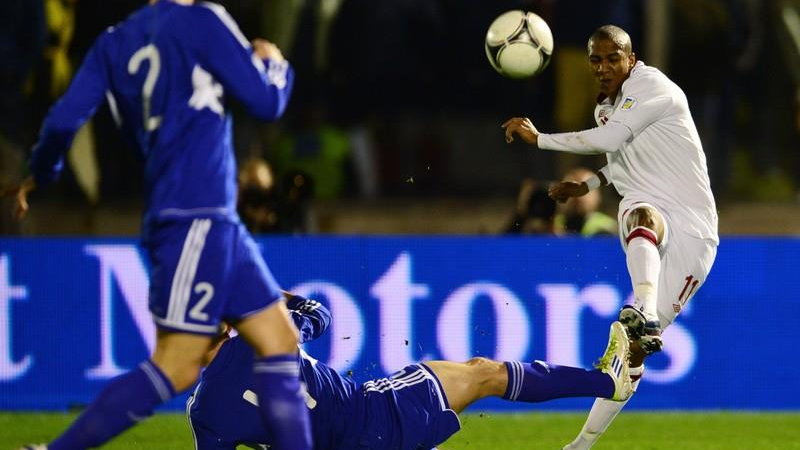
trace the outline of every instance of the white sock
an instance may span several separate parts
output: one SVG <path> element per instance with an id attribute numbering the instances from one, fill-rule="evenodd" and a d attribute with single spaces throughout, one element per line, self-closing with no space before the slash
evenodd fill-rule
<path id="1" fill-rule="evenodd" d="M 637 306 L 641 306 L 641 310 L 647 320 L 658 320 L 657 309 L 657 297 L 659 277 L 661 265 L 660 255 L 658 249 L 650 240 L 643 237 L 637 236 L 628 242 L 626 254 L 626 262 L 633 286 Z"/>
<path id="2" fill-rule="evenodd" d="M 569 444 L 562 449 L 566 450 L 588 450 L 593 446 L 630 399 L 623 402 L 618 402 L 601 398 L 597 398 L 594 403 L 585 423 L 579 435 Z M 630 373 L 632 378 L 637 377 L 633 383 L 634 393 L 638 387 L 644 369 L 644 365 L 634 368 L 630 368 Z"/>

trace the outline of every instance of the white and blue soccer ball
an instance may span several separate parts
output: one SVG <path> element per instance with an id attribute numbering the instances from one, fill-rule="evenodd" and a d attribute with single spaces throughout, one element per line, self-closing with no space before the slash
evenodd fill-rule
<path id="1" fill-rule="evenodd" d="M 520 10 L 513 10 L 502 14 L 493 21 L 488 30 L 485 41 L 485 48 L 487 57 L 493 68 L 502 75 L 517 79 L 533 76 L 542 72 L 548 64 L 551 58 L 553 50 L 553 36 L 548 24 L 539 16 L 533 13 Z"/>

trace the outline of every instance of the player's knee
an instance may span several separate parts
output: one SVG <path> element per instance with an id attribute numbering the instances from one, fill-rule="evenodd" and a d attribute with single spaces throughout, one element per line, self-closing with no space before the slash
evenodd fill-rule
<path id="1" fill-rule="evenodd" d="M 235 327 L 253 349 L 258 357 L 263 357 L 296 352 L 299 338 L 298 330 L 288 317 L 288 311 L 282 302 L 276 302 L 274 305 L 239 322 Z"/>
<path id="2" fill-rule="evenodd" d="M 174 390 L 177 392 L 182 392 L 194 385 L 198 378 L 202 367 L 199 361 L 196 363 L 184 363 L 179 365 L 163 367 L 161 368 L 165 375 L 171 382 Z"/>
<path id="3" fill-rule="evenodd" d="M 505 389 L 507 381 L 507 370 L 504 363 L 481 357 L 476 357 L 469 360 L 466 364 L 471 367 L 472 377 L 475 382 L 479 385 L 486 395 L 493 395 L 500 390 L 501 394 Z"/>
<path id="4" fill-rule="evenodd" d="M 267 339 L 262 339 L 250 342 L 256 353 L 259 357 L 265 357 L 283 354 L 293 353 L 297 352 L 297 347 L 299 340 L 299 334 L 296 328 L 292 326 L 283 329 L 273 334 Z"/>
<path id="5" fill-rule="evenodd" d="M 650 234 L 655 242 L 656 245 L 660 244 L 663 238 L 664 228 L 664 221 L 660 213 L 651 207 L 644 206 L 634 209 L 628 216 L 625 223 L 626 235 L 626 239 L 631 237 L 638 229 Z"/>
<path id="6" fill-rule="evenodd" d="M 490 366 L 495 362 L 485 357 L 474 357 L 469 360 L 465 363 L 469 366 L 478 368 L 482 369 L 486 367 Z"/>
<path id="7" fill-rule="evenodd" d="M 653 208 L 647 206 L 643 206 L 632 210 L 629 214 L 626 221 L 627 229 L 630 230 L 637 227 L 644 227 L 653 230 L 663 227 L 663 220 L 660 213 Z"/>

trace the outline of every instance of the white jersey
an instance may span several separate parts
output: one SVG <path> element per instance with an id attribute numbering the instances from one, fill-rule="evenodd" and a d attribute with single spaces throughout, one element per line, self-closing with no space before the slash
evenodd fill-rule
<path id="1" fill-rule="evenodd" d="M 624 82 L 614 104 L 606 99 L 597 106 L 595 113 L 598 128 L 572 133 L 540 134 L 538 142 L 540 148 L 587 154 L 588 153 L 607 153 L 608 163 L 601 171 L 623 197 L 622 204 L 629 205 L 636 202 L 651 203 L 663 213 L 669 222 L 680 225 L 683 231 L 694 237 L 711 240 L 718 243 L 716 206 L 710 186 L 705 155 L 683 91 L 658 69 L 647 66 L 640 61 L 633 68 L 628 79 Z"/>

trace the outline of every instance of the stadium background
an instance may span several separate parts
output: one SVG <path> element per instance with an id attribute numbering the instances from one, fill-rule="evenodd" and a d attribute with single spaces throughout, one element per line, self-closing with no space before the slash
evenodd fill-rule
<path id="1" fill-rule="evenodd" d="M 520 182 L 529 177 L 542 185 L 577 165 L 600 168 L 603 158 L 577 158 L 504 144 L 498 125 L 509 116 L 527 115 L 544 131 L 567 131 L 591 125 L 592 85 L 582 78 L 586 37 L 599 24 L 616 23 L 630 32 L 639 58 L 662 69 L 685 89 L 707 153 L 724 238 L 713 273 L 677 326 L 691 339 L 694 362 L 681 377 L 658 387 L 649 377 L 629 407 L 644 409 L 800 410 L 792 345 L 797 337 L 798 285 L 792 269 L 797 262 L 800 211 L 797 180 L 800 167 L 800 6 L 796 0 L 452 1 L 446 0 L 222 0 L 248 37 L 262 36 L 277 42 L 297 70 L 298 82 L 287 116 L 277 124 L 259 125 L 234 104 L 236 156 L 241 163 L 260 157 L 270 164 L 279 188 L 301 176 L 307 183 L 292 226 L 258 239 L 283 286 L 306 288 L 328 303 L 342 291 L 351 297 L 364 327 L 362 347 L 357 352 L 345 326 L 311 348 L 323 358 L 340 351 L 342 368 L 363 376 L 382 376 L 388 353 L 422 357 L 459 356 L 466 351 L 489 356 L 516 352 L 525 358 L 553 357 L 587 365 L 600 350 L 611 309 L 631 295 L 621 253 L 614 238 L 550 236 L 489 237 L 503 232 L 514 214 Z M 58 184 L 34 195 L 31 217 L 20 225 L 0 216 L 0 410 L 61 410 L 87 403 L 111 372 L 92 377 L 86 372 L 99 364 L 102 351 L 113 353 L 117 369 L 130 367 L 147 352 L 147 339 L 131 314 L 143 310 L 145 278 L 134 276 L 144 260 L 135 248 L 141 209 L 140 162 L 116 133 L 104 107 L 73 145 L 67 170 Z M 145 2 L 128 0 L 7 0 L 0 7 L 0 185 L 17 182 L 45 111 L 64 89 L 95 35 Z M 543 75 L 523 82 L 503 79 L 490 69 L 482 49 L 486 26 L 497 14 L 514 7 L 537 12 L 551 24 L 555 39 L 554 59 Z M 410 304 L 407 320 L 381 321 L 380 307 L 393 296 L 374 291 L 388 273 L 400 287 L 428 293 Z M 448 330 L 465 341 L 443 339 L 439 325 L 447 300 L 459 292 L 472 299 L 470 328 Z M 545 285 L 562 286 L 556 297 L 592 304 L 567 320 L 548 316 L 549 299 L 541 290 Z M 503 331 L 520 321 L 492 306 L 492 295 L 513 295 L 530 327 L 514 336 Z M 565 401 L 542 406 L 547 409 L 585 409 L 587 402 Z M 618 197 L 605 187 L 602 209 L 613 215 Z M 653 363 L 655 373 L 669 367 L 670 359 L 663 355 Z M 475 410 L 504 408 L 499 402 L 488 402 Z M 577 353 L 557 343 L 577 342 Z M 115 256 L 132 268 L 113 266 Z M 316 291 L 335 284 L 341 291 Z M 103 301 L 112 308 L 101 318 Z M 397 341 L 385 343 L 385 331 Z"/>

